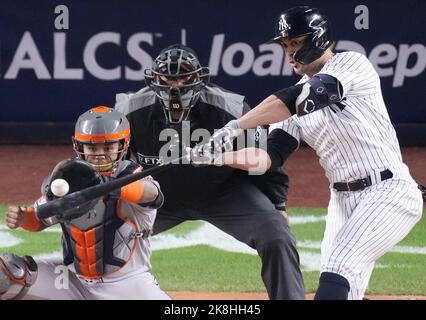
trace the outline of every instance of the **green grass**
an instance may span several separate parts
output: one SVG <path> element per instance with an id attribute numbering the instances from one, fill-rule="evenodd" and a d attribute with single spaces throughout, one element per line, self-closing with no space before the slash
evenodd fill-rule
<path id="1" fill-rule="evenodd" d="M 400 242 L 399 245 L 412 246 L 421 246 L 426 247 L 426 210 L 424 210 L 423 213 L 422 220 L 417 223 L 407 236 L 407 237 Z"/>
<path id="2" fill-rule="evenodd" d="M 9 248 L 10 247 L 2 248 L 0 246 L 0 253 L 7 252 L 14 253 L 18 255 L 34 255 L 46 253 L 52 253 L 60 250 L 60 241 L 61 235 L 57 232 L 44 232 L 40 233 L 28 232 L 22 229 L 15 229 L 17 230 L 5 231 L 2 232 L 9 232 L 15 236 L 21 238 L 22 242 L 16 246 Z M 0 223 L 5 224 L 5 218 L 6 206 L 0 205 Z"/>
<path id="3" fill-rule="evenodd" d="M 261 264 L 258 256 L 239 253 L 231 253 L 204 245 L 154 251 L 152 258 L 153 271 L 163 289 L 171 291 L 229 291 L 252 292 L 264 292 L 265 290 L 260 274 Z M 367 292 L 377 294 L 406 295 L 426 295 L 426 254 L 395 253 L 389 252 L 381 258 L 377 263 L 385 268 L 375 268 Z M 20 244 L 11 248 L 0 248 L 0 252 L 11 252 L 21 255 L 31 255 L 60 251 L 60 233 L 56 232 L 29 233 L 22 230 L 5 231 L 0 232 L 8 232 L 24 241 Z M 298 241 L 321 241 L 325 225 L 324 220 L 319 222 L 304 224 L 293 224 L 292 229 Z M 407 246 L 426 247 L 426 220 L 424 217 L 413 229 L 409 235 L 398 245 Z M 201 221 L 188 221 L 166 232 L 182 236 L 197 228 L 201 225 Z M 326 209 L 296 208 L 289 209 L 290 218 L 305 215 L 316 216 L 322 216 L 326 214 Z M 306 292 L 312 292 L 316 290 L 318 282 L 319 271 L 303 272 Z M 4 216 L 5 206 L 0 206 L 0 223 L 4 223 Z M 319 253 L 319 249 L 299 248 L 299 251 Z"/>
<path id="4" fill-rule="evenodd" d="M 425 271 L 426 261 L 426 255 L 388 253 L 378 260 L 378 264 L 385 264 L 391 266 L 387 268 L 376 268 L 373 272 L 367 292 L 370 293 L 378 294 L 382 293 L 396 295 L 426 295 L 426 275 Z"/>
<path id="5" fill-rule="evenodd" d="M 310 293 L 314 292 L 317 290 L 318 286 L 319 272 L 317 271 L 312 271 L 310 272 L 303 272 L 303 276 L 305 284 L 305 292 Z"/>
<path id="6" fill-rule="evenodd" d="M 307 240 L 316 241 L 321 241 L 323 236 L 325 225 L 325 221 L 321 221 L 316 223 L 312 223 L 301 225 L 303 224 L 293 224 L 291 228 L 297 239 L 297 241 L 303 241 Z M 305 215 L 316 216 L 322 216 L 326 215 L 326 209 L 302 208 L 289 208 L 288 213 L 291 221 L 291 216 L 301 216 Z"/>
<path id="7" fill-rule="evenodd" d="M 27 232 L 21 229 L 22 230 L 15 230 L 12 234 L 24 240 L 18 245 L 12 248 L 0 248 L 0 252 L 9 252 L 14 253 L 18 255 L 36 255 L 46 253 L 52 253 L 60 250 L 60 242 L 61 234 L 56 232 L 42 232 L 42 234 L 38 233 Z"/>
<path id="8" fill-rule="evenodd" d="M 170 234 L 170 233 L 178 235 L 184 235 L 193 230 L 201 226 L 202 222 L 200 221 L 187 221 L 185 222 L 180 224 L 171 229 L 164 232 L 163 234 Z"/>
<path id="9" fill-rule="evenodd" d="M 322 216 L 326 215 L 327 211 L 326 209 L 318 208 L 289 208 L 287 211 L 290 216 L 298 216 L 305 215 L 318 216 Z"/>
<path id="10" fill-rule="evenodd" d="M 152 260 L 154 273 L 160 284 L 163 289 L 171 291 L 235 291 L 244 292 L 265 291 L 260 275 L 260 258 L 256 256 L 238 253 L 232 253 L 223 251 L 204 245 L 199 245 L 191 247 L 157 251 L 153 253 Z"/>

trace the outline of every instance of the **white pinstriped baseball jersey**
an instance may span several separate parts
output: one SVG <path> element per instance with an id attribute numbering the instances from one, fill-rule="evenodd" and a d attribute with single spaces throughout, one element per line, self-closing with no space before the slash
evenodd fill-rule
<path id="1" fill-rule="evenodd" d="M 389 117 L 381 92 L 379 76 L 367 58 L 361 54 L 354 52 L 345 52 L 336 54 L 328 60 L 319 73 L 325 73 L 337 78 L 343 87 L 344 100 L 338 105 L 333 105 L 302 117 L 294 116 L 283 122 L 273 125 L 274 129 L 280 127 L 299 140 L 302 139 L 315 150 L 320 159 L 320 164 L 324 168 L 330 183 L 356 180 L 368 176 L 373 170 L 380 171 L 388 167 L 397 175 L 404 175 L 409 174 L 407 168 L 402 162 L 401 154 L 396 134 Z M 298 83 L 305 83 L 309 77 L 305 76 Z"/>
<path id="2" fill-rule="evenodd" d="M 397 137 L 389 117 L 381 92 L 379 76 L 365 56 L 354 52 L 337 53 L 328 60 L 319 73 L 328 74 L 338 79 L 343 88 L 344 101 L 301 117 L 295 115 L 284 121 L 271 126 L 271 130 L 284 130 L 300 141 L 302 139 L 315 150 L 330 182 L 331 195 L 328 211 L 324 236 L 321 248 L 321 271 L 337 273 L 346 278 L 350 284 L 349 299 L 362 299 L 374 267 L 375 261 L 405 237 L 421 217 L 423 203 L 420 191 L 409 173 L 408 167 L 403 163 Z M 334 182 L 350 182 L 371 176 L 372 185 L 362 190 L 340 192 L 332 188 Z M 393 178 L 381 181 L 380 172 L 386 169 L 392 170 Z M 298 83 L 305 83 L 309 79 L 305 75 Z"/>

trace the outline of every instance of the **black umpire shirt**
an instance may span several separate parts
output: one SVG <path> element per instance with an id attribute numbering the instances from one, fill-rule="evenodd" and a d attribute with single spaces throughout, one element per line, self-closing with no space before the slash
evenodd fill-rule
<path id="1" fill-rule="evenodd" d="M 195 167 L 189 165 L 176 165 L 153 177 L 159 182 L 165 198 L 165 207 L 188 207 L 196 209 L 206 206 L 213 202 L 218 201 L 235 179 L 246 179 L 257 186 L 271 201 L 278 209 L 284 204 L 287 198 L 288 186 L 288 177 L 283 167 L 268 172 L 263 175 L 250 175 L 246 172 L 228 167 L 207 166 L 203 167 Z M 167 128 L 173 128 L 182 136 L 182 125 L 168 125 L 161 104 L 153 91 L 146 87 L 135 93 L 121 94 L 117 95 L 116 109 L 126 115 L 130 123 L 131 133 L 130 152 L 144 168 L 158 164 L 160 149 L 168 142 L 159 140 L 161 132 Z M 251 109 L 242 96 L 228 91 L 214 85 L 210 84 L 201 90 L 199 102 L 192 109 L 188 118 L 191 134 L 195 129 L 202 128 L 206 129 L 212 134 L 217 129 L 221 128 L 229 121 L 240 117 Z M 200 141 L 190 141 L 191 148 Z"/>

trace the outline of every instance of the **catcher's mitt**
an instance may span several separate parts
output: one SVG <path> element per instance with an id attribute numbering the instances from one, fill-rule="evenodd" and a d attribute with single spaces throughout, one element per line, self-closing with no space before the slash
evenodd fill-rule
<path id="1" fill-rule="evenodd" d="M 98 172 L 87 162 L 79 159 L 65 159 L 57 164 L 53 170 L 49 178 L 45 194 L 48 202 L 57 198 L 53 193 L 51 189 L 51 183 L 57 179 L 63 179 L 69 183 L 69 193 L 71 193 L 82 190 L 103 182 L 102 178 Z M 97 203 L 100 199 L 95 199 L 64 212 L 59 216 L 56 217 L 61 221 L 77 218 L 91 210 Z"/>

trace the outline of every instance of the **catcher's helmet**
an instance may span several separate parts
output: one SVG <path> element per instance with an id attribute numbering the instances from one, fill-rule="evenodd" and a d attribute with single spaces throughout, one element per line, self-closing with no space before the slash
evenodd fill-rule
<path id="1" fill-rule="evenodd" d="M 308 64 L 321 57 L 324 53 L 334 43 L 330 38 L 330 27 L 327 19 L 318 9 L 305 6 L 297 6 L 289 9 L 282 13 L 278 18 L 275 25 L 275 36 L 270 42 L 277 42 L 286 37 L 293 38 L 307 35 L 304 45 L 295 53 L 293 58 L 298 62 L 302 64 Z"/>
<path id="2" fill-rule="evenodd" d="M 80 116 L 77 121 L 75 127 L 75 134 L 73 137 L 73 141 L 74 149 L 79 159 L 86 160 L 87 154 L 84 153 L 83 145 L 86 144 L 107 143 L 119 141 L 120 143 L 117 159 L 106 164 L 92 165 L 98 171 L 102 174 L 111 174 L 118 165 L 120 161 L 124 158 L 128 148 L 130 140 L 130 126 L 126 117 L 121 113 L 111 108 L 102 106 L 91 109 Z"/>
<path id="3" fill-rule="evenodd" d="M 163 49 L 153 62 L 152 68 L 144 71 L 145 79 L 148 86 L 155 92 L 161 103 L 167 119 L 171 123 L 178 123 L 187 119 L 191 109 L 198 102 L 200 90 L 209 82 L 209 68 L 201 66 L 195 52 L 191 49 L 180 44 L 176 44 Z M 172 118 L 172 112 L 180 113 L 178 121 Z"/>

